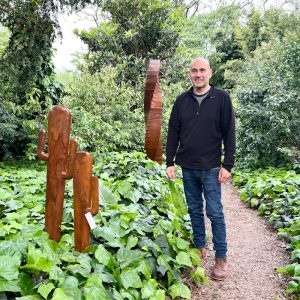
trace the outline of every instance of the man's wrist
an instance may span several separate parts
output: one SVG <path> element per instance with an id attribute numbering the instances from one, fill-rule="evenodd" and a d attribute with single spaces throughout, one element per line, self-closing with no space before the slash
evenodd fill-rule
<path id="1" fill-rule="evenodd" d="M 168 167 L 174 166 L 174 162 L 167 162 L 166 165 Z"/>
<path id="2" fill-rule="evenodd" d="M 231 173 L 232 166 L 224 165 L 222 167 L 227 170 L 227 171 Z"/>

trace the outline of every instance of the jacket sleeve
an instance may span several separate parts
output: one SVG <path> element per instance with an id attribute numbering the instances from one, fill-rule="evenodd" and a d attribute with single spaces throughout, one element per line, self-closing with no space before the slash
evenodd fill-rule
<path id="1" fill-rule="evenodd" d="M 235 121 L 235 115 L 230 97 L 227 93 L 225 99 L 223 106 L 222 117 L 222 132 L 224 147 L 224 158 L 223 167 L 229 171 L 230 173 L 234 163 L 235 159 L 236 145 Z"/>
<path id="2" fill-rule="evenodd" d="M 166 163 L 167 167 L 175 165 L 174 164 L 174 159 L 179 143 L 180 123 L 180 119 L 178 109 L 178 105 L 177 101 L 176 101 L 172 109 L 172 110 L 169 121 L 168 132 L 167 138 L 166 153 Z"/>

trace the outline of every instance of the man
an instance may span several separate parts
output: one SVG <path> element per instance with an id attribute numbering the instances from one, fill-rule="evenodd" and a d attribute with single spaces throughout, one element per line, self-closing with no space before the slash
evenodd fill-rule
<path id="1" fill-rule="evenodd" d="M 202 193 L 206 202 L 206 213 L 211 222 L 215 255 L 215 265 L 211 276 L 217 280 L 224 280 L 228 275 L 226 228 L 221 200 L 221 184 L 227 181 L 234 163 L 235 147 L 235 118 L 229 94 L 225 91 L 217 88 L 209 83 L 212 73 L 209 63 L 205 58 L 197 58 L 192 61 L 189 70 L 189 78 L 192 83 L 192 87 L 177 98 L 172 110 L 169 123 L 166 152 L 166 161 L 167 165 L 166 174 L 171 179 L 176 178 L 174 162 L 182 167 L 182 171 L 185 195 L 192 225 L 194 242 L 204 260 L 206 256 L 205 244 L 206 240 Z M 224 159 L 221 166 L 222 142 L 224 146 Z"/>

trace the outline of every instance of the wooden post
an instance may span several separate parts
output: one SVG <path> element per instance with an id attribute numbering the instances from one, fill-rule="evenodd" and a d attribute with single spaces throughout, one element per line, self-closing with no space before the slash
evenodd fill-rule
<path id="1" fill-rule="evenodd" d="M 150 60 L 147 72 L 146 84 L 145 89 L 144 106 L 145 122 L 146 126 L 145 149 L 147 155 L 150 159 L 162 164 L 162 142 L 161 137 L 162 115 L 162 97 L 159 84 L 159 78 L 160 60 Z"/>
<path id="2" fill-rule="evenodd" d="M 70 113 L 64 106 L 57 105 L 48 113 L 48 154 L 43 151 L 45 145 L 46 133 L 44 129 L 41 129 L 39 133 L 38 144 L 38 149 L 37 153 L 39 158 L 47 161 L 47 178 L 46 199 L 45 222 L 45 231 L 49 233 L 49 238 L 58 242 L 60 239 L 60 230 L 62 220 L 65 186 L 65 180 L 70 178 L 66 172 L 67 167 L 71 168 L 73 159 L 77 148 L 77 141 L 73 139 L 70 143 L 71 119 Z"/>
<path id="3" fill-rule="evenodd" d="M 88 223 L 85 217 L 85 213 L 89 212 L 93 215 L 97 214 L 99 210 L 99 188 L 98 177 L 92 175 L 92 158 L 90 154 L 83 151 L 78 151 L 75 156 L 73 174 L 74 219 L 74 235 L 75 249 L 76 251 L 83 252 L 90 243 L 90 228 Z"/>

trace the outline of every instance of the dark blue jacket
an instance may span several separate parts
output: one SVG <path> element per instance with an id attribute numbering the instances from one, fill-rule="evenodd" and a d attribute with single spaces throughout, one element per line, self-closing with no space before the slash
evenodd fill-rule
<path id="1" fill-rule="evenodd" d="M 183 167 L 198 170 L 207 170 L 221 165 L 222 147 L 222 142 L 224 145 L 224 158 L 223 167 L 230 171 L 234 164 L 235 148 L 235 117 L 230 97 L 227 92 L 211 85 L 211 89 L 207 95 L 203 100 L 200 106 L 193 95 L 193 88 L 183 93 L 176 99 L 170 116 L 166 150 L 166 162 L 167 166 L 173 166 L 175 157 L 175 163 Z"/>

